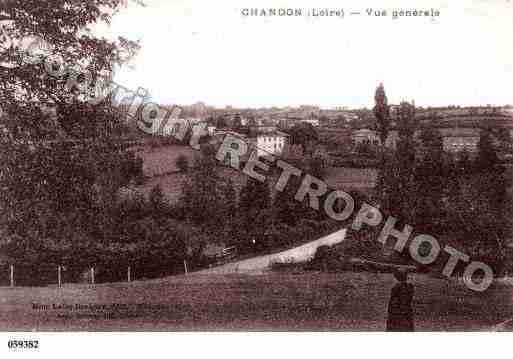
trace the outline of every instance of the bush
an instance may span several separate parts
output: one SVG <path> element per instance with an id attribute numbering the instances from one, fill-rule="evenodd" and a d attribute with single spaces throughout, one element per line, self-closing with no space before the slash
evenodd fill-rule
<path id="1" fill-rule="evenodd" d="M 264 241 L 266 249 L 279 248 L 288 245 L 288 232 L 283 229 L 277 226 L 273 226 L 264 232 Z"/>
<path id="2" fill-rule="evenodd" d="M 294 262 L 291 260 L 286 260 L 284 261 L 275 261 L 271 262 L 270 267 L 271 271 L 288 272 L 300 272 L 304 271 L 305 263 L 298 263 Z"/>
<path id="3" fill-rule="evenodd" d="M 304 224 L 299 224 L 295 226 L 294 226 L 289 233 L 289 235 L 291 239 L 291 244 L 294 243 L 299 243 L 303 242 L 308 241 L 314 238 L 315 234 L 314 230 L 310 227 Z"/>
<path id="4" fill-rule="evenodd" d="M 189 168 L 189 163 L 188 158 L 184 155 L 182 154 L 178 156 L 176 160 L 176 167 L 182 172 L 187 172 Z"/>
<path id="5" fill-rule="evenodd" d="M 301 226 L 310 228 L 313 232 L 318 233 L 322 232 L 321 228 L 322 228 L 319 222 L 314 220 L 306 219 L 302 219 L 304 220 L 300 220 L 299 225 Z"/>
<path id="6" fill-rule="evenodd" d="M 377 233 L 367 230 L 356 232 L 348 232 L 346 236 L 346 240 L 342 242 L 339 246 L 345 255 L 349 257 L 358 257 L 373 260 L 383 260 L 383 247 L 376 239 Z"/>
<path id="7" fill-rule="evenodd" d="M 149 144 L 152 149 L 154 149 L 158 148 L 162 146 L 161 139 L 157 137 L 153 136 L 147 140 L 147 144 Z"/>
<path id="8" fill-rule="evenodd" d="M 336 270 L 341 264 L 337 251 L 332 247 L 325 245 L 318 247 L 314 256 L 307 264 L 305 268 L 309 270 L 318 270 L 327 271 Z"/>
<path id="9" fill-rule="evenodd" d="M 321 230 L 323 234 L 329 234 L 338 230 L 342 229 L 340 223 L 336 221 L 331 219 L 327 219 L 320 222 L 319 221 L 320 230 Z"/>

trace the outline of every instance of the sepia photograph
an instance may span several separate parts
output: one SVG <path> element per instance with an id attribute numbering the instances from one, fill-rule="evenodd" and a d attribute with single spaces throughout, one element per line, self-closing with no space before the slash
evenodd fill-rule
<path id="1" fill-rule="evenodd" d="M 302 332 L 510 332 L 513 328 L 513 4 L 510 0 L 414 1 L 384 0 L 295 0 L 1 0 L 0 5 L 0 332 L 9 333 L 1 345 L 12 351 L 34 351 L 44 344 L 36 333 L 147 332 L 199 333 Z"/>

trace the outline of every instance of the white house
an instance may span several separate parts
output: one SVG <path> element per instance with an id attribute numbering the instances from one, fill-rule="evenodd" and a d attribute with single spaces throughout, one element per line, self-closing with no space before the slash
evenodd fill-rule
<path id="1" fill-rule="evenodd" d="M 289 135 L 280 131 L 276 131 L 272 132 L 259 133 L 249 138 L 253 145 L 256 149 L 258 157 L 264 157 L 270 155 L 281 155 L 283 152 L 288 141 Z"/>
<path id="2" fill-rule="evenodd" d="M 202 120 L 197 118 L 178 119 L 174 118 L 162 119 L 164 118 L 157 118 L 152 120 L 152 134 L 159 136 L 175 136 L 178 134 L 184 135 L 189 128 L 192 128 L 196 125 L 202 122 Z M 215 128 L 211 128 L 207 126 L 207 130 L 209 135 L 213 135 L 215 131 Z"/>
<path id="3" fill-rule="evenodd" d="M 478 145 L 480 138 L 480 129 L 476 128 L 444 128 L 439 130 L 441 135 L 443 139 L 443 147 L 445 151 L 450 152 L 457 152 L 465 151 L 473 153 L 477 151 Z"/>
<path id="4" fill-rule="evenodd" d="M 320 126 L 320 122 L 319 118 L 307 118 L 309 119 L 304 119 L 300 121 L 304 123 L 308 123 L 310 124 L 314 127 L 318 127 Z"/>
<path id="5" fill-rule="evenodd" d="M 368 129 L 361 129 L 353 131 L 353 132 L 351 136 L 351 140 L 356 144 L 366 143 L 367 144 L 373 144 L 378 145 L 380 141 L 376 131 Z"/>

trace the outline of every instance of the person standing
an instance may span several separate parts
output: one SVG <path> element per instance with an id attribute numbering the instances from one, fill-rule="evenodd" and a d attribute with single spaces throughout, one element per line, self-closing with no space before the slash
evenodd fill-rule
<path id="1" fill-rule="evenodd" d="M 414 327 L 412 303 L 414 292 L 414 288 L 412 284 L 407 282 L 407 272 L 398 270 L 394 272 L 394 277 L 397 281 L 397 282 L 392 289 L 388 308 L 387 331 L 405 332 L 410 331 L 414 331 Z"/>

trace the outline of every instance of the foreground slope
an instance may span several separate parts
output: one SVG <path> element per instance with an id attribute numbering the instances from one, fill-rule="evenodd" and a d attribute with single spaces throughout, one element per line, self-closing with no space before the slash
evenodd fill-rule
<path id="1" fill-rule="evenodd" d="M 212 275 L 193 274 L 151 281 L 90 286 L 75 285 L 62 288 L 0 288 L 0 330 L 105 330 L 109 331 L 168 330 L 384 330 L 390 290 L 394 282 L 390 275 L 361 273 L 312 273 L 286 274 L 271 273 L 260 275 Z M 415 286 L 414 308 L 416 329 L 421 330 L 487 330 L 513 316 L 513 288 L 506 284 L 497 284 L 483 293 L 472 292 L 460 283 L 415 275 L 412 279 Z"/>

